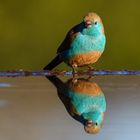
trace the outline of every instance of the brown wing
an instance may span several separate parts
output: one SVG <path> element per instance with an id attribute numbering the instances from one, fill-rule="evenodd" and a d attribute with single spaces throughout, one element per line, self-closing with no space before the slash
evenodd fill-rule
<path id="1" fill-rule="evenodd" d="M 82 31 L 85 27 L 85 26 L 84 22 L 81 23 L 73 27 L 67 34 L 64 40 L 57 50 L 57 53 L 60 53 L 68 49 L 70 48 L 68 47 L 70 47 L 72 42 L 79 32 L 83 32 Z"/>

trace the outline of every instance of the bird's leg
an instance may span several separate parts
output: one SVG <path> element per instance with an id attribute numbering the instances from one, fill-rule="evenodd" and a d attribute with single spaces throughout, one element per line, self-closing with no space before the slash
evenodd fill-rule
<path id="1" fill-rule="evenodd" d="M 72 68 L 73 72 L 72 70 L 73 78 L 75 78 L 76 74 L 76 70 L 74 69 L 78 66 L 75 64 L 72 65 Z"/>
<path id="2" fill-rule="evenodd" d="M 72 74 L 74 79 L 76 75 L 75 76 L 76 72 L 76 71 L 74 67 L 72 67 L 72 71 L 73 69 Z"/>

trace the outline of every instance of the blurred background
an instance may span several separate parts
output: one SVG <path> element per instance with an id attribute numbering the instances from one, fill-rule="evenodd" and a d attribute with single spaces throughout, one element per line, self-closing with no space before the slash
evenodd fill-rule
<path id="1" fill-rule="evenodd" d="M 0 0 L 0 61 L 0 70 L 22 69 L 33 70 L 40 70 L 55 56 L 56 50 L 64 38 L 67 32 L 71 27 L 80 22 L 85 14 L 90 11 L 94 11 L 98 13 L 102 18 L 104 25 L 107 38 L 106 50 L 100 60 L 95 64 L 96 68 L 103 69 L 140 69 L 140 34 L 139 36 L 140 30 L 139 26 L 140 24 L 140 0 L 127 1 L 129 0 L 118 0 L 114 1 L 110 0 L 88 0 L 84 1 L 78 0 L 72 0 L 68 1 L 64 0 L 11 0 Z M 62 69 L 64 68 L 68 69 L 69 68 L 63 64 L 58 67 Z"/>

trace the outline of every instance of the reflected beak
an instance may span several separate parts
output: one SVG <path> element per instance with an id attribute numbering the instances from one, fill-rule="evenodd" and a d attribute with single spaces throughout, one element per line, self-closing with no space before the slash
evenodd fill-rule
<path id="1" fill-rule="evenodd" d="M 93 122 L 91 120 L 87 120 L 89 121 L 86 121 L 86 126 L 89 127 L 93 126 Z"/>

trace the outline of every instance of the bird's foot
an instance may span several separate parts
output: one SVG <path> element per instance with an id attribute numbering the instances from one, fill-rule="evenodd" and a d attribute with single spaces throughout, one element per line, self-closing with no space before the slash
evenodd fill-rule
<path id="1" fill-rule="evenodd" d="M 88 79 L 88 80 L 93 78 L 94 76 L 92 73 L 91 75 L 92 71 L 96 71 L 96 69 L 90 65 L 88 67 L 88 71 L 87 71 L 89 76 Z"/>
<path id="2" fill-rule="evenodd" d="M 75 79 L 77 75 L 78 75 L 76 71 L 74 71 L 76 70 L 72 71 L 73 79 Z"/>
<path id="3" fill-rule="evenodd" d="M 55 74 L 60 75 L 65 75 L 63 74 L 67 71 L 63 70 L 55 69 L 54 72 Z"/>
<path id="4" fill-rule="evenodd" d="M 89 71 L 93 71 L 96 70 L 93 66 L 89 65 L 88 64 L 88 69 Z"/>
<path id="5" fill-rule="evenodd" d="M 92 79 L 94 76 L 93 75 L 89 75 L 87 79 L 88 81 Z"/>
<path id="6" fill-rule="evenodd" d="M 78 75 L 75 69 L 77 66 L 78 65 L 74 64 L 72 66 L 72 71 L 73 69 L 72 73 L 74 79 L 77 75 Z"/>
<path id="7" fill-rule="evenodd" d="M 76 84 L 78 80 L 76 79 L 78 78 L 72 78 L 72 83 L 75 84 Z"/>

